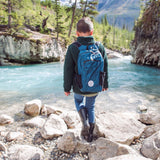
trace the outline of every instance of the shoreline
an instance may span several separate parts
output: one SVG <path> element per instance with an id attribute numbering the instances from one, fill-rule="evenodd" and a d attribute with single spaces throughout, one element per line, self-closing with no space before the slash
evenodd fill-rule
<path id="1" fill-rule="evenodd" d="M 44 104 L 42 105 L 41 112 L 38 113 L 37 116 L 33 117 L 30 115 L 25 114 L 25 108 L 21 112 L 16 114 L 7 121 L 11 124 L 6 124 L 0 125 L 0 136 L 1 134 L 0 140 L 1 144 L 0 145 L 0 150 L 2 145 L 6 149 L 0 151 L 0 156 L 3 160 L 4 157 L 9 157 L 9 151 L 11 146 L 18 145 L 26 145 L 33 146 L 37 147 L 43 151 L 45 158 L 45 160 L 49 160 L 53 159 L 57 160 L 62 159 L 70 159 L 77 160 L 82 159 L 84 160 L 93 159 L 94 152 L 92 154 L 92 145 L 98 146 L 98 141 L 101 141 L 104 133 L 108 136 L 110 132 L 114 132 L 114 128 L 111 129 L 103 133 L 103 130 L 101 130 L 101 124 L 104 129 L 104 124 L 111 125 L 110 123 L 114 123 L 109 120 L 112 116 L 119 117 L 117 120 L 120 118 L 125 119 L 124 122 L 120 123 L 123 126 L 127 121 L 128 125 L 134 121 L 134 125 L 138 127 L 136 130 L 140 134 L 136 136 L 131 140 L 127 139 L 123 142 L 119 142 L 128 145 L 123 147 L 128 150 L 127 156 L 134 153 L 132 152 L 136 152 L 137 156 L 142 156 L 140 151 L 142 144 L 145 139 L 144 134 L 145 125 L 140 123 L 138 117 L 151 111 L 147 111 L 140 113 L 142 114 L 136 113 L 132 113 L 128 112 L 122 113 L 96 112 L 96 122 L 99 129 L 96 128 L 95 135 L 99 137 L 97 140 L 97 138 L 91 143 L 86 143 L 80 136 L 80 129 L 76 130 L 77 125 L 81 124 L 80 120 L 76 111 L 68 111 L 62 108 L 58 108 L 53 106 L 51 106 Z M 68 128 L 61 136 L 49 138 L 49 139 L 42 134 L 44 134 L 42 131 L 44 126 L 51 117 L 61 117 L 65 122 L 67 126 L 70 124 L 71 129 Z M 77 143 L 81 143 L 81 149 L 79 152 L 75 151 L 76 148 L 72 151 L 67 152 L 63 146 L 60 150 L 59 140 L 65 138 L 65 134 L 71 134 L 75 134 L 75 139 Z M 120 145 L 116 142 L 114 142 L 114 139 L 117 141 L 122 140 L 124 136 L 130 137 L 130 132 L 128 129 L 127 134 L 123 131 L 124 135 L 117 135 L 113 135 L 109 138 L 103 140 L 108 142 L 108 140 L 115 145 Z M 12 140 L 7 140 L 10 133 L 22 133 L 24 136 L 12 136 L 15 138 L 9 138 Z M 38 101 L 37 106 L 40 101 L 41 100 L 34 100 L 27 103 L 32 103 L 32 107 L 35 107 L 35 102 L 32 101 Z M 87 146 L 89 148 L 84 153 L 84 148 Z M 42 126 L 41 121 L 42 119 L 44 123 Z M 33 118 L 35 121 L 30 122 Z M 64 143 L 68 143 L 67 141 L 64 140 Z M 40 121 L 36 123 L 36 119 Z M 114 122 L 119 123 L 118 120 Z M 70 143 L 73 141 L 69 141 L 69 145 Z M 102 117 L 105 116 L 105 119 Z M 13 119 L 13 122 L 10 121 Z M 128 148 L 127 146 L 132 147 Z M 106 122 L 102 120 L 108 121 Z M 123 154 L 126 155 L 126 153 Z M 26 108 L 26 103 L 25 106 Z M 0 120 L 1 122 L 1 117 Z M 28 125 L 27 123 L 28 120 Z M 17 159 L 20 160 L 22 159 Z"/>

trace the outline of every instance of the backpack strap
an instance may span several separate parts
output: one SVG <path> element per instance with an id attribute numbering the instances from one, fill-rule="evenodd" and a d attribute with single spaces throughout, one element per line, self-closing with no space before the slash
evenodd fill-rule
<path id="1" fill-rule="evenodd" d="M 96 41 L 95 43 L 99 50 L 99 48 L 100 42 Z"/>

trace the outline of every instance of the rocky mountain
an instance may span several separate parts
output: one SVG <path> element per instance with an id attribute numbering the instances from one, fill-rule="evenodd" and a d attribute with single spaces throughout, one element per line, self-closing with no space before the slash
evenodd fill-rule
<path id="1" fill-rule="evenodd" d="M 100 21 L 102 17 L 106 14 L 107 14 L 107 17 L 110 24 L 115 24 L 116 26 L 123 27 L 124 25 L 129 29 L 131 30 L 132 29 L 134 25 L 134 21 L 139 17 L 140 9 L 140 0 L 99 0 L 99 3 L 97 8 L 99 12 L 99 14 L 96 18 L 97 21 Z M 66 0 L 61 0 L 62 3 L 65 4 L 70 1 Z M 74 0 L 71 1 L 74 2 Z"/>
<path id="2" fill-rule="evenodd" d="M 160 5 L 160 1 L 152 1 L 152 3 L 146 8 L 142 17 L 138 22 L 136 28 L 135 27 L 136 32 L 135 34 L 135 38 L 132 44 L 132 54 L 134 58 L 132 62 L 135 63 L 145 65 L 153 66 L 158 67 L 160 68 L 160 25 L 160 9 L 159 11 Z"/>
<path id="3" fill-rule="evenodd" d="M 134 21 L 139 17 L 140 9 L 140 0 L 99 0 L 99 4 L 98 7 L 99 15 L 95 18 L 98 20 L 100 20 L 106 13 L 107 15 L 107 17 L 110 24 L 115 24 L 116 26 L 123 27 L 125 25 L 128 29 L 132 29 L 134 25 Z"/>

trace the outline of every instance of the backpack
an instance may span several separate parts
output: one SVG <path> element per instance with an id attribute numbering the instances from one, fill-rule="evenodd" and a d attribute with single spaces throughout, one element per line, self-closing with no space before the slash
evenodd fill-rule
<path id="1" fill-rule="evenodd" d="M 77 59 L 78 69 L 78 74 L 76 74 L 76 82 L 78 85 L 81 92 L 100 92 L 102 91 L 104 78 L 105 75 L 103 69 L 104 71 L 104 61 L 102 56 L 99 50 L 99 46 L 98 42 L 92 44 L 86 45 L 82 45 L 78 42 L 74 42 L 74 46 L 75 44 L 78 48 L 79 50 L 78 61 Z"/>

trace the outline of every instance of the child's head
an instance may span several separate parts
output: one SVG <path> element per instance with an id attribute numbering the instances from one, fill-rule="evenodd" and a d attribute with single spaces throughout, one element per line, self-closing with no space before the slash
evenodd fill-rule
<path id="1" fill-rule="evenodd" d="M 80 19 L 77 24 L 77 36 L 88 36 L 93 34 L 93 24 L 90 18 L 89 17 L 85 17 L 81 19 Z"/>

